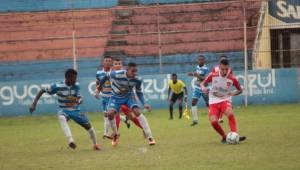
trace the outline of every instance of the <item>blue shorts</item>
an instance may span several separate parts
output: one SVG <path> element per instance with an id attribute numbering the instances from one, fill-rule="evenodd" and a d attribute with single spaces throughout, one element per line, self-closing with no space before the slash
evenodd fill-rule
<path id="1" fill-rule="evenodd" d="M 58 113 L 60 115 L 64 115 L 67 119 L 71 119 L 77 123 L 81 125 L 88 124 L 89 122 L 89 121 L 86 115 L 80 113 L 80 110 L 75 110 L 71 111 L 67 110 L 59 110 Z"/>
<path id="2" fill-rule="evenodd" d="M 128 95 L 130 96 L 122 97 L 112 96 L 109 101 L 107 108 L 107 110 L 115 110 L 118 114 L 120 109 L 120 108 L 122 105 L 126 105 L 131 109 L 133 109 L 135 107 L 139 107 L 138 103 L 134 95 Z"/>
<path id="3" fill-rule="evenodd" d="M 207 102 L 208 104 L 209 97 L 208 99 L 208 95 L 204 93 L 201 89 L 197 88 L 195 88 L 193 92 L 193 94 L 192 98 L 194 99 L 198 99 L 202 97 L 203 97 L 203 98 L 206 104 Z"/>
<path id="4" fill-rule="evenodd" d="M 103 112 L 107 112 L 107 108 L 109 101 L 110 97 L 104 97 L 100 98 L 102 99 L 102 108 Z"/>

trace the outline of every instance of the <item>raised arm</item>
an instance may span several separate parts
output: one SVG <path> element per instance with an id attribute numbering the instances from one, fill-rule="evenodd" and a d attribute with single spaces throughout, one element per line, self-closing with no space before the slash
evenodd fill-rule
<path id="1" fill-rule="evenodd" d="M 29 109 L 29 110 L 31 114 L 36 110 L 36 106 L 38 101 L 40 98 L 46 91 L 45 89 L 41 89 L 35 97 L 35 98 Z"/>

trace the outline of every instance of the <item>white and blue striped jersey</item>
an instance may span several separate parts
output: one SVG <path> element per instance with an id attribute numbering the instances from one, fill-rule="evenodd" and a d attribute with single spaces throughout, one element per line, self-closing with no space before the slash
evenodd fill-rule
<path id="1" fill-rule="evenodd" d="M 196 87 L 198 87 L 200 84 L 205 78 L 208 74 L 209 72 L 209 68 L 205 65 L 201 66 L 197 65 L 196 69 L 196 73 L 200 75 L 200 76 L 204 78 L 202 79 L 197 78 L 197 81 L 194 83 L 196 83 Z"/>
<path id="2" fill-rule="evenodd" d="M 81 97 L 79 83 L 77 82 L 72 86 L 67 86 L 64 81 L 59 83 L 55 83 L 45 89 L 45 90 L 48 94 L 52 95 L 56 94 L 57 95 L 58 107 L 64 110 L 80 110 L 78 102 L 78 98 L 80 98 Z"/>
<path id="3" fill-rule="evenodd" d="M 101 91 L 101 96 L 104 97 L 111 97 L 112 93 L 112 89 L 110 79 L 106 79 L 106 80 L 103 85 Z M 107 71 L 104 71 L 104 69 L 97 71 L 96 75 L 96 79 L 100 82 L 102 78 L 103 79 L 106 75 L 107 76 L 110 74 L 111 70 Z"/>
<path id="4" fill-rule="evenodd" d="M 100 86 L 102 87 L 107 80 L 108 78 L 111 82 L 112 92 L 113 95 L 117 97 L 124 98 L 128 97 L 134 94 L 134 90 L 135 88 L 135 92 L 141 103 L 144 104 L 144 97 L 142 91 L 142 80 L 138 78 L 134 78 L 132 79 L 127 77 L 126 74 L 127 71 L 125 70 L 117 70 L 115 71 L 111 71 L 109 75 L 104 77 L 100 82 Z"/>

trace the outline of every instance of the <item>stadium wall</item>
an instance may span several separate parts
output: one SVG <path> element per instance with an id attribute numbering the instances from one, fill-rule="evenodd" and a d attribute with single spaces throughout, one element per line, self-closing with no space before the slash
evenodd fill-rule
<path id="1" fill-rule="evenodd" d="M 249 104 L 263 104 L 286 103 L 299 103 L 299 86 L 298 82 L 299 72 L 295 69 L 279 69 L 277 70 L 273 69 L 271 70 L 262 70 L 250 71 L 248 76 L 249 82 Z M 63 80 L 58 78 L 40 79 L 36 78 L 29 81 L 19 81 L 15 80 L 3 82 L 0 83 L 0 116 L 29 115 L 28 108 L 37 92 L 43 87 L 49 86 L 51 83 Z M 170 76 L 166 74 L 160 75 L 151 75 L 143 76 L 143 90 L 145 94 L 146 101 L 156 109 L 161 108 L 167 108 L 167 101 L 166 103 L 168 85 L 167 84 Z M 94 76 L 84 76 L 80 75 L 79 80 L 81 84 L 82 94 L 84 97 L 84 102 L 82 106 L 82 111 L 95 112 L 100 112 L 100 101 L 96 99 L 91 95 L 95 87 Z M 38 115 L 48 113 L 56 113 L 56 102 L 55 98 L 48 95 L 44 95 L 39 102 L 36 114 Z M 183 80 L 187 85 L 189 93 L 189 99 L 191 99 L 193 83 L 194 80 L 184 74 L 180 74 L 179 78 Z M 243 105 L 244 101 L 244 95 L 232 98 L 234 105 Z M 241 84 L 243 84 L 244 77 L 242 71 L 237 71 L 236 74 Z M 62 72 L 60 77 L 64 77 Z M 203 101 L 199 105 L 203 106 Z"/>

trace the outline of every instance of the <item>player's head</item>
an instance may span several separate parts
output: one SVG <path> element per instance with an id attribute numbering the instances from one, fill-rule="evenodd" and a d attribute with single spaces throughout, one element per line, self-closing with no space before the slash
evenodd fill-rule
<path id="1" fill-rule="evenodd" d="M 127 73 L 126 73 L 128 78 L 135 78 L 137 75 L 138 68 L 137 70 L 137 64 L 133 62 L 129 62 L 131 63 L 128 63 L 127 69 Z"/>
<path id="2" fill-rule="evenodd" d="M 65 72 L 65 81 L 66 85 L 71 86 L 75 84 L 76 83 L 77 75 L 77 71 L 73 69 L 67 69 Z"/>
<path id="3" fill-rule="evenodd" d="M 228 59 L 224 59 L 220 61 L 220 66 L 219 64 L 220 72 L 221 76 L 225 77 L 227 75 L 229 68 L 229 60 Z"/>
<path id="4" fill-rule="evenodd" d="M 174 72 L 171 76 L 171 78 L 174 84 L 175 83 L 177 82 L 177 74 L 175 73 Z"/>
<path id="5" fill-rule="evenodd" d="M 105 56 L 103 60 L 103 67 L 106 69 L 111 68 L 112 64 L 112 57 L 110 56 Z"/>
<path id="6" fill-rule="evenodd" d="M 122 61 L 119 59 L 117 58 L 113 60 L 113 70 L 121 70 L 123 67 Z"/>
<path id="7" fill-rule="evenodd" d="M 198 62 L 199 66 L 203 66 L 205 63 L 205 56 L 201 55 L 199 55 L 198 58 Z"/>
<path id="8" fill-rule="evenodd" d="M 227 59 L 228 61 L 228 57 L 225 55 L 221 55 L 219 59 L 219 61 L 224 60 L 222 59 Z"/>

